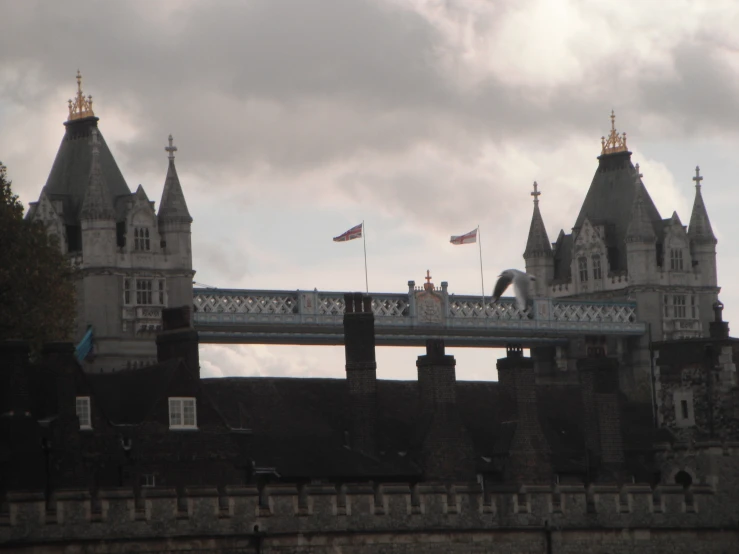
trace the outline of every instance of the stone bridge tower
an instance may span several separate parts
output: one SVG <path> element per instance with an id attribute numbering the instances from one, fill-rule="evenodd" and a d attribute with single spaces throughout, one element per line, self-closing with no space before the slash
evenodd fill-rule
<path id="1" fill-rule="evenodd" d="M 562 230 L 550 249 L 538 201 L 539 192 L 535 186 L 535 199 L 530 231 L 524 256 L 527 271 L 537 276 L 539 287 L 536 294 L 543 296 L 606 301 L 636 301 L 638 318 L 649 325 L 649 334 L 637 339 L 614 339 L 607 348 L 608 355 L 620 358 L 620 387 L 632 397 L 647 400 L 651 394 L 650 376 L 651 372 L 650 341 L 665 341 L 708 336 L 713 306 L 720 290 L 717 283 L 716 241 L 701 192 L 701 178 L 698 167 L 694 178 L 696 191 L 689 227 L 683 225 L 676 211 L 668 218 L 663 218 L 651 198 L 637 164 L 633 165 L 626 141 L 626 133 L 617 132 L 612 111 L 610 134 L 601 140 L 602 148 L 596 171 L 579 213 L 569 234 Z M 568 353 L 557 352 L 557 367 L 572 369 L 573 365 L 564 361 L 567 356 L 572 363 L 584 350 L 582 346 L 570 345 Z"/>
<path id="2" fill-rule="evenodd" d="M 79 71 L 77 77 L 78 90 L 73 100 L 69 100 L 69 118 L 64 124 L 66 130 L 47 181 L 37 202 L 31 203 L 27 217 L 45 222 L 49 232 L 58 235 L 62 249 L 81 270 L 77 290 L 77 318 L 75 340 L 79 341 L 90 327 L 93 335 L 93 350 L 82 363 L 87 371 L 112 371 L 156 361 L 155 335 L 162 325 L 162 308 L 169 306 L 191 305 L 192 285 L 191 219 L 174 164 L 175 147 L 170 134 L 168 147 L 169 164 L 158 213 L 141 185 L 132 193 L 101 133 L 92 106 L 92 96 L 83 96 Z"/>

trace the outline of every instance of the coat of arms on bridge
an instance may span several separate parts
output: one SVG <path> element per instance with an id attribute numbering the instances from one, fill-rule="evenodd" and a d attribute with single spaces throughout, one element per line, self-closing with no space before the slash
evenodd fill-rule
<path id="1" fill-rule="evenodd" d="M 444 319 L 443 308 L 443 299 L 441 291 L 437 291 L 431 281 L 430 271 L 428 269 L 425 282 L 422 289 L 415 290 L 415 298 L 418 321 L 421 323 L 442 324 Z"/>

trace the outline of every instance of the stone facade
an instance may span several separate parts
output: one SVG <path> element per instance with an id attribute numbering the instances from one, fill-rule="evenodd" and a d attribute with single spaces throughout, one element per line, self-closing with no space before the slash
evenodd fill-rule
<path id="1" fill-rule="evenodd" d="M 651 391 L 649 341 L 708 337 L 713 305 L 717 300 L 719 291 L 716 266 L 716 241 L 703 199 L 698 167 L 694 178 L 696 193 L 689 226 L 684 226 L 676 212 L 669 219 L 663 219 L 649 196 L 637 164 L 633 164 L 623 136 L 612 126 L 611 134 L 603 144 L 598 167 L 571 233 L 560 232 L 556 242 L 545 244 L 546 232 L 540 211 L 537 191 L 528 242 L 524 255 L 526 271 L 537 277 L 539 296 L 636 302 L 639 319 L 649 325 L 651 336 L 622 340 L 609 355 L 619 354 L 621 387 L 630 397 L 648 400 Z M 560 351 L 558 358 L 575 358 Z"/>
<path id="2" fill-rule="evenodd" d="M 80 86 L 77 100 L 70 108 L 69 119 L 64 123 L 66 131 L 49 176 L 37 202 L 31 203 L 27 217 L 44 222 L 51 233 L 59 237 L 61 248 L 82 271 L 77 287 L 78 307 L 75 341 L 80 341 L 90 326 L 93 332 L 93 351 L 84 364 L 87 371 L 108 371 L 148 365 L 156 359 L 155 336 L 161 328 L 161 315 L 163 307 L 192 303 L 192 282 L 191 219 L 174 164 L 174 147 L 169 143 L 169 164 L 158 214 L 141 185 L 131 193 L 98 127 L 98 118 L 94 116 L 90 105 L 85 108 Z"/>

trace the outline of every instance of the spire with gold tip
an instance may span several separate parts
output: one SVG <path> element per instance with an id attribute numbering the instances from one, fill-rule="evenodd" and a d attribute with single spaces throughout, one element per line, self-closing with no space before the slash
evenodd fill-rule
<path id="1" fill-rule="evenodd" d="M 612 109 L 611 117 L 611 130 L 608 138 L 604 137 L 601 137 L 602 147 L 602 155 L 628 151 L 626 144 L 626 133 L 619 134 L 615 127 L 615 114 Z"/>
<path id="2" fill-rule="evenodd" d="M 85 97 L 82 92 L 81 83 L 82 78 L 80 72 L 78 69 L 76 79 L 77 79 L 78 89 L 76 97 L 68 100 L 69 108 L 69 114 L 68 121 L 76 120 L 90 117 L 94 117 L 94 113 L 92 109 L 92 95 Z"/>

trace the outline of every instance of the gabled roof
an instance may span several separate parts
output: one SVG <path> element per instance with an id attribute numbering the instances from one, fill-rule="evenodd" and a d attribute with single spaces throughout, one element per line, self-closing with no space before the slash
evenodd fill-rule
<path id="1" fill-rule="evenodd" d="M 591 221 L 611 226 L 612 235 L 608 241 L 610 247 L 616 247 L 616 254 L 611 261 L 617 263 L 619 267 L 611 267 L 612 271 L 626 269 L 626 258 L 625 241 L 637 189 L 634 184 L 635 168 L 631 161 L 631 152 L 627 151 L 599 155 L 599 165 L 596 171 L 574 226 L 575 230 L 579 228 L 587 216 Z M 661 216 L 640 179 L 640 191 L 643 196 L 643 208 L 646 221 L 650 222 L 654 233 L 661 233 Z"/>
<path id="2" fill-rule="evenodd" d="M 66 130 L 50 172 L 44 190 L 51 200 L 63 200 L 65 224 L 78 224 L 80 209 L 88 182 L 92 165 L 92 150 L 91 137 L 93 129 L 98 129 L 96 116 L 65 122 Z M 102 135 L 98 130 L 100 171 L 112 198 L 131 193 Z"/>

